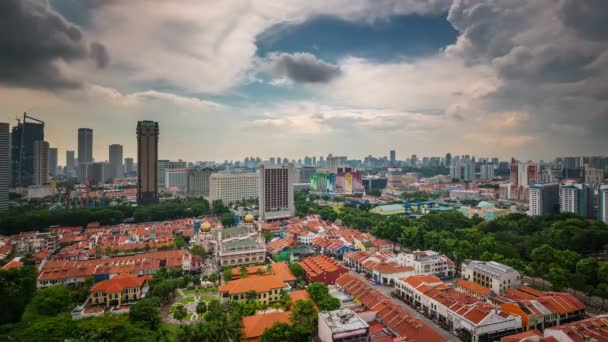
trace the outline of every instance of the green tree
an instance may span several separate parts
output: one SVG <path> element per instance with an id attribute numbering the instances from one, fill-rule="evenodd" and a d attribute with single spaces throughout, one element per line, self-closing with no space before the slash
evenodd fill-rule
<path id="1" fill-rule="evenodd" d="M 263 234 L 263 236 L 266 242 L 268 242 L 274 238 L 275 237 L 275 233 L 271 231 L 264 231 Z"/>
<path id="2" fill-rule="evenodd" d="M 183 237 L 179 236 L 175 238 L 174 241 L 173 245 L 177 248 L 180 249 L 184 247 L 186 243 Z"/>
<path id="3" fill-rule="evenodd" d="M 174 319 L 178 320 L 180 322 L 180 326 L 181 324 L 183 319 L 187 316 L 188 312 L 186 308 L 182 305 L 178 305 L 174 310 L 173 315 Z"/>
<path id="4" fill-rule="evenodd" d="M 233 273 L 232 268 L 227 268 L 223 270 L 223 279 L 225 283 L 229 282 L 232 278 Z"/>
<path id="5" fill-rule="evenodd" d="M 569 280 L 567 272 L 561 268 L 557 267 L 551 267 L 547 275 L 547 279 L 552 285 L 552 289 L 555 291 L 560 291 L 567 287 Z"/>
<path id="6" fill-rule="evenodd" d="M 286 323 L 280 322 L 276 322 L 268 329 L 266 329 L 259 339 L 260 342 L 304 342 L 308 340 L 306 336 L 297 331 L 294 327 Z"/>
<path id="7" fill-rule="evenodd" d="M 35 268 L 31 266 L 26 266 L 19 268 L 12 268 L 8 270 L 0 270 L 0 309 L 0 324 L 10 323 L 14 323 L 19 321 L 27 304 L 29 303 L 36 290 L 36 279 L 37 277 Z"/>
<path id="8" fill-rule="evenodd" d="M 258 296 L 257 292 L 254 290 L 249 290 L 245 295 L 245 299 L 249 302 L 254 302 L 257 300 Z"/>
<path id="9" fill-rule="evenodd" d="M 229 227 L 233 225 L 234 223 L 234 217 L 232 213 L 228 212 L 227 212 L 220 215 L 219 220 L 224 227 Z"/>
<path id="10" fill-rule="evenodd" d="M 148 297 L 141 299 L 130 307 L 129 314 L 129 320 L 133 323 L 139 323 L 151 330 L 156 330 L 161 320 L 160 313 L 160 302 L 159 298 L 155 297 Z"/>
<path id="11" fill-rule="evenodd" d="M 204 256 L 205 252 L 205 249 L 201 246 L 196 245 L 198 246 L 193 246 L 190 250 L 191 254 L 196 255 L 200 257 Z"/>
<path id="12" fill-rule="evenodd" d="M 306 336 L 315 335 L 317 328 L 317 314 L 315 308 L 313 304 L 310 300 L 298 300 L 295 304 L 294 308 L 290 316 L 290 320 L 297 331 Z"/>
<path id="13" fill-rule="evenodd" d="M 248 270 L 246 266 L 245 265 L 241 265 L 240 268 L 240 274 L 241 278 L 246 278 L 248 275 Z"/>
<path id="14" fill-rule="evenodd" d="M 39 289 L 33 298 L 30 305 L 35 313 L 39 315 L 50 316 L 54 316 L 58 314 L 69 310 L 72 299 L 72 294 L 67 287 L 61 285 L 55 286 Z"/>
<path id="15" fill-rule="evenodd" d="M 200 301 L 197 305 L 196 310 L 197 314 L 202 315 L 207 311 L 207 306 L 206 302 L 202 301 Z"/>
<path id="16" fill-rule="evenodd" d="M 576 272 L 581 275 L 584 279 L 585 283 L 586 283 L 592 286 L 596 285 L 598 281 L 598 261 L 594 258 L 591 257 L 582 259 L 576 263 Z"/>
<path id="17" fill-rule="evenodd" d="M 303 267 L 298 263 L 291 263 L 289 266 L 290 270 L 295 277 L 299 279 L 303 279 L 305 275 L 305 271 Z"/>

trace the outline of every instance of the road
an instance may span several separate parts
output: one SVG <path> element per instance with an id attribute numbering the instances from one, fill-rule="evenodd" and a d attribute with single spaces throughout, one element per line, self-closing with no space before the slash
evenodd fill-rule
<path id="1" fill-rule="evenodd" d="M 461 341 L 458 337 L 443 329 L 440 325 L 429 319 L 420 313 L 403 302 L 397 299 L 391 298 L 391 293 L 394 289 L 394 287 L 382 286 L 369 281 L 362 275 L 358 273 L 353 270 L 350 270 L 350 273 L 367 282 L 393 302 L 397 303 L 407 310 L 410 314 L 430 326 L 441 335 L 448 341 Z"/>

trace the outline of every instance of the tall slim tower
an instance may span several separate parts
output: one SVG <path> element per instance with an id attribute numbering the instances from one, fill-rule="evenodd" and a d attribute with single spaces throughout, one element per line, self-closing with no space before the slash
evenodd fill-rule
<path id="1" fill-rule="evenodd" d="M 58 149 L 56 148 L 49 148 L 48 155 L 49 160 L 48 171 L 50 176 L 54 177 L 56 174 L 58 163 Z"/>
<path id="2" fill-rule="evenodd" d="M 125 158 L 124 160 L 125 166 L 125 170 L 127 174 L 127 175 L 129 178 L 134 171 L 134 162 L 133 158 Z"/>
<path id="3" fill-rule="evenodd" d="M 293 184 L 294 164 L 280 165 L 266 165 L 262 164 L 258 166 L 258 173 L 259 181 L 258 185 L 259 199 L 259 215 L 260 219 L 265 221 L 282 219 L 291 217 L 295 215 Z"/>
<path id="4" fill-rule="evenodd" d="M 9 179 L 9 123 L 0 123 L 0 212 L 6 212 L 8 209 L 8 201 Z"/>
<path id="5" fill-rule="evenodd" d="M 73 176 L 75 173 L 76 168 L 75 157 L 75 152 L 70 150 L 66 150 L 66 159 L 65 172 L 66 176 Z"/>
<path id="6" fill-rule="evenodd" d="M 113 144 L 109 146 L 109 159 L 111 171 L 109 177 L 114 178 L 120 179 L 124 178 L 123 163 L 123 146 L 119 144 Z"/>
<path id="7" fill-rule="evenodd" d="M 89 128 L 78 128 L 78 160 L 79 164 L 88 163 L 86 164 L 93 162 L 93 130 Z"/>
<path id="8" fill-rule="evenodd" d="M 608 224 L 608 185 L 601 185 L 599 189 L 598 196 L 598 219 L 603 222 Z"/>
<path id="9" fill-rule="evenodd" d="M 44 141 L 44 122 L 31 117 L 24 113 L 23 120 L 18 122 L 17 126 L 13 127 L 11 137 L 11 157 L 12 187 L 26 187 L 34 184 L 33 177 L 33 147 L 34 141 Z"/>
<path id="10" fill-rule="evenodd" d="M 390 161 L 392 167 L 395 163 L 396 159 L 396 154 L 395 150 L 390 150 L 389 154 L 390 156 Z"/>
<path id="11" fill-rule="evenodd" d="M 139 121 L 137 126 L 138 156 L 137 164 L 138 168 L 137 200 L 138 204 L 142 205 L 155 204 L 159 202 L 158 195 L 157 165 L 158 159 L 158 150 L 159 126 L 157 122 L 151 121 Z"/>
<path id="12" fill-rule="evenodd" d="M 37 186 L 48 184 L 49 170 L 49 143 L 45 141 L 35 141 L 33 145 L 33 179 L 34 185 L 39 185 Z"/>

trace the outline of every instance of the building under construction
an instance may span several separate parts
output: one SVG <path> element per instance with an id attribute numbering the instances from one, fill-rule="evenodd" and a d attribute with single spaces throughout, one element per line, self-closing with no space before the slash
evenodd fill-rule
<path id="1" fill-rule="evenodd" d="M 29 116 L 25 112 L 22 121 L 18 119 L 18 125 L 12 128 L 11 141 L 11 187 L 27 187 L 34 184 L 34 141 L 44 141 L 44 122 Z"/>

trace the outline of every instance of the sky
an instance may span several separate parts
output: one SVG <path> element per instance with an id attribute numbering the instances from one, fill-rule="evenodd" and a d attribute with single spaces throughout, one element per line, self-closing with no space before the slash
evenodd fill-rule
<path id="1" fill-rule="evenodd" d="M 109 144 L 123 144 L 125 157 L 137 156 L 135 130 L 138 120 L 156 120 L 160 127 L 160 159 L 209 160 L 240 160 L 248 156 L 300 158 L 331 153 L 356 158 L 387 155 L 394 148 L 400 160 L 411 154 L 440 157 L 446 153 L 535 160 L 567 155 L 605 155 L 608 147 L 608 31 L 605 23 L 608 1 L 602 0 L 280 0 L 1 0 L 0 5 L 0 120 L 12 123 L 24 112 L 45 121 L 45 139 L 59 149 L 59 162 L 63 164 L 66 149 L 77 150 L 77 128 L 85 127 L 94 129 L 94 159 L 107 161 Z"/>

